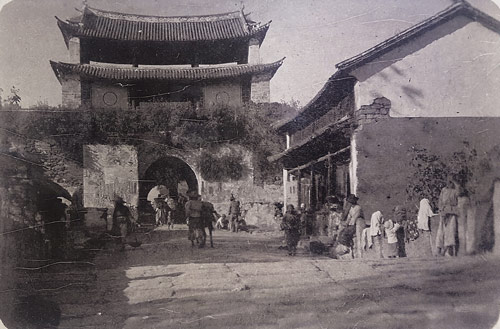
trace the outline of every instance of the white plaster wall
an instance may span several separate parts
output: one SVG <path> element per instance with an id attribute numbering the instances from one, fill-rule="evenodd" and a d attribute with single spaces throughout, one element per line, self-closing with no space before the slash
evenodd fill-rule
<path id="1" fill-rule="evenodd" d="M 374 98 L 385 96 L 392 102 L 391 116 L 412 117 L 500 116 L 500 44 L 500 35 L 466 17 L 459 16 L 454 19 L 432 30 L 413 40 L 408 44 L 398 48 L 357 69 L 352 73 L 359 81 L 356 91 L 357 108 L 362 105 L 371 104 Z"/>

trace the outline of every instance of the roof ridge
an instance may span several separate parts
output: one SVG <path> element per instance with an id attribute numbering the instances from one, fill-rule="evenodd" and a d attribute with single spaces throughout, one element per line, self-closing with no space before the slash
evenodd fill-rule
<path id="1" fill-rule="evenodd" d="M 215 14 L 197 15 L 176 15 L 170 16 L 154 15 L 136 14 L 126 13 L 104 10 L 92 7 L 86 5 L 84 9 L 84 13 L 89 12 L 95 15 L 100 16 L 106 17 L 112 19 L 118 19 L 134 21 L 146 21 L 169 22 L 178 20 L 181 21 L 200 20 L 207 19 L 218 20 L 239 18 L 242 14 L 241 10 L 234 11 Z"/>
<path id="2" fill-rule="evenodd" d="M 496 30 L 500 34 L 500 22 L 493 17 L 485 13 L 464 0 L 456 0 L 458 1 L 432 16 L 400 32 L 370 48 L 358 54 L 336 64 L 336 68 L 344 71 L 356 66 L 372 57 L 376 57 L 378 53 L 398 44 L 413 36 L 418 34 L 427 29 L 433 27 L 452 16 L 463 11 L 467 14 L 469 18 L 476 20 L 479 18 L 484 21 L 480 22 Z"/>

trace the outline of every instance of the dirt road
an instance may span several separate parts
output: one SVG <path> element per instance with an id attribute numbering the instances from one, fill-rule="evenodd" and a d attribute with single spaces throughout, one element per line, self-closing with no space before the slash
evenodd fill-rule
<path id="1" fill-rule="evenodd" d="M 105 250 L 99 252 L 93 262 L 95 266 L 61 269 L 51 274 L 53 278 L 60 278 L 58 285 L 67 287 L 43 292 L 44 297 L 57 302 L 62 310 L 60 328 L 312 328 L 491 328 L 497 323 L 500 307 L 500 259 L 482 256 L 458 258 L 379 260 L 337 260 L 301 253 L 295 257 L 288 257 L 285 251 L 277 249 L 282 239 L 276 235 L 215 232 L 215 248 L 191 248 L 183 230 L 171 231 L 158 230 L 147 236 L 141 236 L 144 245 L 135 249 L 128 247 L 125 252 Z"/>

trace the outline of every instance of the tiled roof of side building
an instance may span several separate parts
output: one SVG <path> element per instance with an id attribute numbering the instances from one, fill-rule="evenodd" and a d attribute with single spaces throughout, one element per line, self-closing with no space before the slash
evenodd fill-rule
<path id="1" fill-rule="evenodd" d="M 73 20 L 63 21 L 56 17 L 58 21 L 58 25 L 62 32 L 66 43 L 72 37 L 102 38 L 107 39 L 129 41 L 146 41 L 181 42 L 226 40 L 230 39 L 255 38 L 262 42 L 271 22 L 261 25 L 247 20 L 245 15 L 242 11 L 238 11 L 221 14 L 200 16 L 145 16 L 111 12 L 85 7 L 79 23 Z"/>
<path id="2" fill-rule="evenodd" d="M 324 98 L 332 97 L 328 95 L 334 87 L 346 79 L 349 79 L 349 75 L 353 70 L 374 60 L 391 50 L 411 40 L 415 37 L 432 29 L 457 16 L 462 15 L 466 16 L 475 21 L 477 21 L 495 32 L 500 33 L 500 21 L 499 21 L 474 7 L 464 0 L 456 0 L 456 2 L 442 11 L 407 29 L 363 52 L 341 62 L 336 65 L 338 71 L 330 77 L 323 87 L 310 102 L 303 107 L 294 117 L 281 120 L 273 124 L 274 128 L 281 132 L 285 132 L 290 129 L 294 129 L 304 121 L 309 121 L 315 116 L 314 111 L 323 106 L 328 106 L 328 102 L 324 102 Z M 303 116 L 308 116 L 307 120 L 300 120 Z"/>
<path id="3" fill-rule="evenodd" d="M 188 81 L 209 80 L 258 74 L 263 73 L 270 73 L 272 77 L 283 62 L 284 58 L 273 63 L 252 65 L 248 64 L 233 65 L 206 67 L 180 68 L 155 68 L 133 67 L 127 68 L 110 66 L 95 64 L 73 64 L 49 61 L 58 79 L 60 79 L 68 74 L 77 74 L 85 77 L 102 79 L 123 81 L 142 80 L 175 80 Z"/>
<path id="4" fill-rule="evenodd" d="M 367 50 L 357 55 L 336 64 L 337 69 L 346 71 L 351 70 L 372 60 L 415 37 L 459 15 L 463 15 L 473 20 L 477 21 L 500 34 L 500 22 L 494 18 L 474 7 L 464 0 L 456 0 L 457 2 L 431 17 L 403 31 Z"/>

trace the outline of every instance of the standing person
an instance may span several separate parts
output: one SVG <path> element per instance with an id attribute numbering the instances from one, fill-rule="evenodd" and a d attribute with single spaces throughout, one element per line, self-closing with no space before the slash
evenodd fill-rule
<path id="1" fill-rule="evenodd" d="M 166 203 L 165 205 L 164 199 L 160 193 L 157 198 L 154 199 L 155 215 L 155 222 L 156 226 L 161 226 L 165 224 L 166 224 L 167 219 L 167 214 Z"/>
<path id="2" fill-rule="evenodd" d="M 388 258 L 395 258 L 399 257 L 398 254 L 398 245 L 397 247 L 398 241 L 397 232 L 400 228 L 400 224 L 396 223 L 389 219 L 390 220 L 385 221 L 384 224 L 385 233 L 387 237 L 388 242 L 387 255 Z"/>
<path id="3" fill-rule="evenodd" d="M 384 258 L 383 253 L 383 247 L 384 223 L 384 219 L 381 211 L 377 211 L 372 214 L 371 218 L 370 231 L 370 237 L 372 240 L 379 258 Z"/>
<path id="4" fill-rule="evenodd" d="M 330 211 L 329 207 L 329 203 L 327 203 L 320 207 L 318 204 L 319 209 L 316 214 L 316 216 L 317 224 L 316 222 L 319 237 L 320 236 L 328 236 L 328 224 Z"/>
<path id="5" fill-rule="evenodd" d="M 366 226 L 362 209 L 358 202 L 359 198 L 357 198 L 354 194 L 350 194 L 346 201 L 350 204 L 350 208 L 347 217 L 347 223 L 348 227 L 352 227 L 356 228 L 350 230 L 355 231 L 355 243 L 353 240 L 353 244 L 357 249 L 357 257 L 360 258 L 362 257 L 362 233 Z"/>
<path id="6" fill-rule="evenodd" d="M 229 219 L 230 231 L 233 232 L 237 232 L 238 230 L 238 224 L 240 213 L 240 202 L 231 194 L 230 200 L 229 215 Z"/>
<path id="7" fill-rule="evenodd" d="M 407 237 L 407 224 L 408 226 L 407 213 L 406 208 L 400 205 L 399 205 L 394 208 L 394 222 L 400 225 L 396 231 L 397 239 L 397 248 L 399 257 L 406 257 L 406 249 L 405 242 L 410 240 L 408 235 Z"/>
<path id="8" fill-rule="evenodd" d="M 340 204 L 337 200 L 333 200 L 333 201 L 330 205 L 330 210 L 328 218 L 328 236 L 334 238 L 338 235 L 338 233 L 341 228 L 342 212 L 340 208 Z"/>
<path id="9" fill-rule="evenodd" d="M 131 213 L 129 209 L 125 204 L 125 201 L 119 196 L 115 198 L 115 204 L 113 213 L 112 217 L 113 221 L 113 225 L 112 232 L 117 238 L 116 242 L 120 245 L 120 249 L 122 252 L 125 248 L 125 241 L 128 231 L 128 229 L 131 224 Z"/>
<path id="10" fill-rule="evenodd" d="M 173 197 L 170 196 L 165 198 L 164 202 L 166 206 L 166 217 L 167 229 L 169 230 L 173 229 L 174 221 L 174 212 L 176 211 L 177 207 L 176 202 Z"/>
<path id="11" fill-rule="evenodd" d="M 417 228 L 423 231 L 430 231 L 430 218 L 434 216 L 435 216 L 429 201 L 429 200 L 425 198 L 420 201 L 419 206 L 417 218 Z"/>
<path id="12" fill-rule="evenodd" d="M 215 210 L 213 204 L 207 201 L 202 201 L 202 214 L 203 232 L 202 232 L 205 237 L 205 241 L 206 240 L 206 236 L 205 227 L 207 227 L 209 231 L 210 243 L 210 244 L 213 249 L 213 242 L 212 233 L 214 229 L 214 227 L 213 222 L 214 224 L 219 216 L 219 215 Z"/>
<path id="13" fill-rule="evenodd" d="M 423 236 L 429 239 L 429 244 L 429 248 L 425 248 L 427 249 L 426 254 L 429 254 L 429 249 L 430 247 L 430 254 L 432 255 L 433 248 L 433 244 L 431 234 L 431 230 L 430 219 L 435 215 L 428 199 L 425 198 L 420 201 L 417 218 L 417 227 L 420 231 Z"/>
<path id="14" fill-rule="evenodd" d="M 454 256 L 456 253 L 457 220 L 458 210 L 458 190 L 452 177 L 448 177 L 447 184 L 441 191 L 439 198 L 438 204 L 440 219 L 436 240 L 436 246 L 439 255 L 447 255 Z"/>
<path id="15" fill-rule="evenodd" d="M 199 248 L 203 248 L 205 244 L 205 239 L 206 237 L 203 233 L 204 229 L 202 219 L 202 203 L 199 199 L 200 195 L 195 191 L 189 191 L 188 193 L 189 201 L 186 202 L 185 207 L 185 214 L 187 219 L 188 229 L 188 238 L 191 242 L 192 246 L 196 245 L 195 244 L 195 239 L 198 244 Z"/>
<path id="16" fill-rule="evenodd" d="M 176 223 L 183 223 L 186 218 L 185 213 L 185 203 L 187 202 L 187 198 L 181 193 L 179 193 L 177 200 L 175 209 L 172 221 L 173 222 L 172 226 Z"/>
<path id="17" fill-rule="evenodd" d="M 457 226 L 458 240 L 459 244 L 456 248 L 456 254 L 461 256 L 467 253 L 466 247 L 467 243 L 467 225 L 468 213 L 471 206 L 468 191 L 464 187 L 460 186 L 457 206 L 458 207 Z"/>
<path id="18" fill-rule="evenodd" d="M 300 219 L 301 223 L 301 234 L 304 236 L 309 236 L 312 234 L 313 228 L 313 215 L 311 210 L 308 206 L 307 208 L 303 202 L 301 205 Z"/>
<path id="19" fill-rule="evenodd" d="M 285 236 L 287 244 L 288 252 L 289 256 L 294 256 L 296 253 L 296 248 L 298 243 L 300 239 L 300 220 L 295 211 L 293 205 L 287 205 L 287 210 L 283 217 L 283 220 L 281 225 L 281 229 L 285 231 Z"/>

